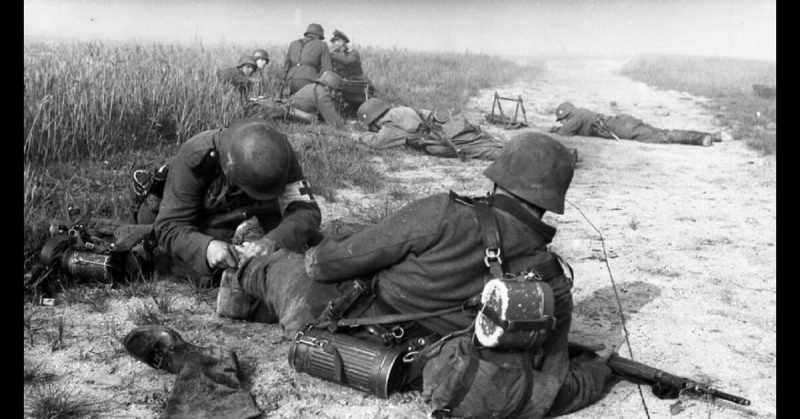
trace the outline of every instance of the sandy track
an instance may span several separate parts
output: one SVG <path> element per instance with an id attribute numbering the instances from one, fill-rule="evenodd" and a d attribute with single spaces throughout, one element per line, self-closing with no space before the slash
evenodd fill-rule
<path id="1" fill-rule="evenodd" d="M 674 145 L 655 145 L 580 137 L 560 138 L 567 146 L 577 148 L 581 159 L 567 197 L 569 201 L 564 216 L 547 214 L 545 220 L 559 229 L 552 248 L 566 258 L 575 270 L 573 339 L 589 344 L 620 340 L 622 325 L 609 273 L 603 259 L 607 256 L 623 308 L 634 359 L 711 383 L 722 390 L 748 397 L 754 403 L 748 410 L 697 402 L 679 414 L 683 417 L 773 417 L 776 412 L 776 318 L 775 307 L 776 183 L 774 157 L 760 157 L 738 141 L 718 143 L 709 148 Z M 194 344 L 228 346 L 236 351 L 257 404 L 274 418 L 424 418 L 429 410 L 416 394 L 395 394 L 385 401 L 295 372 L 287 364 L 288 345 L 277 326 L 236 322 L 215 316 L 213 299 L 199 304 L 184 285 L 164 281 L 160 287 L 180 290 L 184 296 L 175 300 L 170 323 Z M 68 327 L 65 349 L 51 352 L 40 330 L 32 347 L 26 344 L 26 359 L 39 360 L 65 384 L 94 400 L 105 400 L 102 417 L 158 417 L 175 377 L 152 369 L 124 354 L 114 338 L 134 327 L 128 312 L 140 299 L 113 299 L 107 313 L 93 313 L 84 305 L 45 307 L 36 312 L 32 327 L 49 328 L 47 320 L 64 314 Z M 552 61 L 541 80 L 497 88 L 502 95 L 524 97 L 530 123 L 542 130 L 553 124 L 552 109 L 564 100 L 602 112 L 628 112 L 656 126 L 718 131 L 713 117 L 699 105 L 705 100 L 677 92 L 657 91 L 613 73 L 619 62 Z M 324 223 L 367 223 L 364 213 L 389 212 L 414 199 L 450 189 L 463 194 L 478 195 L 490 190 L 491 183 L 480 175 L 486 162 L 436 158 L 403 152 L 399 158 L 380 162 L 391 179 L 385 191 L 369 194 L 357 189 L 340 190 L 336 202 L 321 202 Z M 572 418 L 646 418 L 636 386 L 622 382 L 597 404 L 568 416 Z M 482 92 L 466 114 L 474 121 L 482 121 L 492 104 L 494 89 Z M 645 387 L 644 396 L 652 418 L 669 418 L 671 401 L 657 400 Z M 484 125 L 484 129 L 506 137 L 518 133 Z M 601 231 L 605 242 L 605 255 L 600 238 L 577 208 Z M 629 356 L 627 344 L 619 353 Z"/>

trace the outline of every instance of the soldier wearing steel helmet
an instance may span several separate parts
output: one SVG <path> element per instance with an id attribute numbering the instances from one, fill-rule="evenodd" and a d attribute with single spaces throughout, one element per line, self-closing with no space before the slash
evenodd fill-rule
<path id="1" fill-rule="evenodd" d="M 406 145 L 423 150 L 432 155 L 444 157 L 458 157 L 464 160 L 473 159 L 494 160 L 503 149 L 503 142 L 480 129 L 460 115 L 453 116 L 448 112 L 443 112 L 439 109 L 432 111 L 421 109 L 417 110 L 406 106 L 390 107 L 388 103 L 378 98 L 370 98 L 361 105 L 357 112 L 357 119 L 370 131 L 353 136 L 359 141 L 373 148 L 388 148 Z"/>
<path id="2" fill-rule="evenodd" d="M 256 65 L 256 70 L 251 77 L 254 81 L 254 85 L 251 93 L 255 96 L 264 96 L 270 93 L 268 90 L 270 85 L 267 65 L 270 63 L 269 53 L 263 49 L 256 49 L 253 53 L 253 58 Z"/>
<path id="3" fill-rule="evenodd" d="M 295 153 L 285 135 L 265 121 L 240 119 L 223 128 L 204 131 L 187 140 L 170 163 L 162 200 L 154 224 L 154 229 L 160 248 L 175 261 L 197 276 L 207 281 L 215 274 L 228 267 L 237 268 L 255 256 L 268 255 L 278 249 L 290 249 L 300 253 L 320 238 L 321 214 Z M 249 223 L 249 231 L 239 233 L 250 237 L 236 237 L 236 229 L 244 220 Z M 232 240 L 243 242 L 240 247 L 233 246 Z"/>
<path id="4" fill-rule="evenodd" d="M 325 122 L 334 125 L 340 126 L 345 123 L 341 115 L 339 102 L 341 97 L 342 79 L 335 73 L 331 71 L 324 71 L 315 82 L 306 85 L 290 96 L 289 101 L 292 107 L 313 115 L 319 114 Z"/>
<path id="5" fill-rule="evenodd" d="M 688 130 L 660 129 L 647 124 L 641 120 L 630 115 L 623 114 L 613 115 L 605 115 L 586 109 L 577 107 L 570 102 L 562 102 L 555 110 L 556 121 L 563 125 L 552 127 L 551 132 L 568 136 L 575 135 L 600 137 L 610 139 L 622 139 L 653 143 L 668 143 L 689 145 L 710 146 L 721 139 L 719 134 Z"/>
<path id="6" fill-rule="evenodd" d="M 284 81 L 288 84 L 290 96 L 306 85 L 315 82 L 323 72 L 332 70 L 331 58 L 328 46 L 324 41 L 324 29 L 318 23 L 313 23 L 308 26 L 303 38 L 298 39 L 290 43 L 284 63 Z"/>
<path id="7" fill-rule="evenodd" d="M 380 222 L 349 235 L 326 238 L 303 255 L 283 251 L 268 257 L 256 257 L 236 275 L 240 286 L 249 297 L 264 302 L 271 312 L 270 321 L 279 321 L 287 337 L 291 337 L 306 324 L 331 313 L 329 304 L 360 282 L 373 292 L 355 311 L 360 319 L 409 313 L 440 313 L 435 316 L 402 322 L 403 338 L 423 338 L 430 342 L 468 328 L 475 320 L 462 306 L 481 292 L 486 281 L 494 277 L 487 265 L 486 225 L 476 221 L 476 205 L 480 204 L 494 216 L 499 240 L 496 255 L 502 257 L 505 272 L 536 272 L 538 280 L 548 284 L 553 296 L 553 316 L 557 319 L 542 346 L 537 350 L 527 393 L 503 374 L 493 377 L 488 387 L 473 387 L 453 412 L 459 416 L 477 417 L 474 409 L 490 409 L 495 417 L 537 417 L 562 415 L 586 406 L 602 397 L 613 374 L 605 362 L 610 353 L 586 354 L 571 359 L 567 351 L 567 338 L 571 327 L 572 295 L 572 275 L 566 273 L 560 258 L 547 249 L 557 230 L 542 220 L 546 211 L 563 214 L 565 197 L 573 176 L 572 155 L 566 147 L 548 135 L 528 132 L 512 138 L 498 158 L 483 173 L 494 185 L 493 194 L 482 197 L 465 197 L 452 193 L 440 193 L 412 202 Z M 159 354 L 168 366 L 188 345 L 164 327 L 139 328 L 126 338 L 126 348 L 137 358 L 147 362 L 156 348 L 171 348 Z M 449 371 L 431 375 L 423 372 L 433 363 L 417 358 L 403 364 L 399 391 L 423 387 L 425 395 L 433 387 L 451 385 Z M 509 404 L 480 405 L 485 398 L 502 391 Z M 364 329 L 367 335 L 393 328 L 393 324 L 384 324 L 382 329 Z M 435 399 L 433 407 L 442 408 Z"/>
<path id="8" fill-rule="evenodd" d="M 248 95 L 254 84 L 254 80 L 253 76 L 257 69 L 256 61 L 249 55 L 242 55 L 239 59 L 236 66 L 220 70 L 218 73 L 218 79 L 223 82 L 234 86 L 239 93 L 244 96 Z"/>

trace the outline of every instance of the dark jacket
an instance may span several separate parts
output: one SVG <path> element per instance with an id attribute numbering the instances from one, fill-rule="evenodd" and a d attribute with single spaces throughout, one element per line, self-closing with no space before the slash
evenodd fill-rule
<path id="1" fill-rule="evenodd" d="M 404 313 L 431 312 L 456 306 L 481 291 L 490 274 L 484 263 L 485 250 L 473 209 L 442 193 L 418 200 L 406 206 L 379 223 L 347 237 L 325 239 L 307 253 L 307 272 L 315 281 L 334 282 L 372 274 L 380 298 L 396 310 Z M 502 240 L 502 254 L 509 272 L 520 271 L 534 253 L 544 249 L 554 236 L 556 230 L 530 215 L 519 218 L 502 209 L 512 208 L 518 212 L 524 211 L 516 201 L 505 196 L 494 196 Z M 472 318 L 459 313 L 442 318 L 433 318 L 419 321 L 426 327 L 442 335 L 468 326 Z"/>
<path id="2" fill-rule="evenodd" d="M 320 74 L 326 71 L 332 70 L 331 59 L 328 46 L 324 41 L 316 39 L 312 36 L 308 36 L 294 41 L 290 45 L 284 63 L 286 74 L 286 79 L 290 87 L 290 94 L 293 94 L 306 84 L 311 83 L 317 80 Z"/>
<path id="3" fill-rule="evenodd" d="M 585 136 L 592 136 L 592 124 L 601 114 L 582 108 L 576 108 L 565 118 L 561 120 L 563 125 L 555 132 L 558 134 L 568 136 L 576 135 Z"/>
<path id="4" fill-rule="evenodd" d="M 344 79 L 353 80 L 363 79 L 364 75 L 359 54 L 358 51 L 352 50 L 337 50 L 330 53 L 333 71 Z"/>
<path id="5" fill-rule="evenodd" d="M 206 260 L 206 249 L 211 239 L 230 240 L 239 221 L 214 228 L 207 227 L 206 222 L 213 216 L 227 213 L 259 203 L 228 182 L 221 170 L 218 148 L 223 128 L 201 132 L 184 143 L 171 163 L 158 215 L 154 227 L 159 246 L 169 254 L 190 265 L 198 275 L 210 275 L 211 271 Z M 321 218 L 320 209 L 311 195 L 300 164 L 292 150 L 287 186 L 277 205 L 257 217 L 268 238 L 275 240 L 278 246 L 298 252 L 305 251 L 308 244 L 318 240 Z"/>
<path id="6" fill-rule="evenodd" d="M 219 80 L 232 85 L 243 95 L 247 95 L 254 85 L 253 80 L 252 80 L 244 75 L 238 67 L 231 67 L 220 70 L 217 74 Z"/>

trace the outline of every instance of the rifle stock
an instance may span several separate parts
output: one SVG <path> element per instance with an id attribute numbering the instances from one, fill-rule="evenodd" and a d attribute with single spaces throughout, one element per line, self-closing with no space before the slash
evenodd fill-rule
<path id="1" fill-rule="evenodd" d="M 677 376 L 664 371 L 620 356 L 613 353 L 606 363 L 614 372 L 622 378 L 637 384 L 645 384 L 651 386 L 655 395 L 661 398 L 677 398 L 683 390 L 699 396 L 707 395 L 716 398 L 723 399 L 742 406 L 748 406 L 752 403 L 747 399 L 717 390 L 709 386 L 684 377 Z M 590 352 L 596 352 L 597 348 L 570 342 L 569 351 Z"/>

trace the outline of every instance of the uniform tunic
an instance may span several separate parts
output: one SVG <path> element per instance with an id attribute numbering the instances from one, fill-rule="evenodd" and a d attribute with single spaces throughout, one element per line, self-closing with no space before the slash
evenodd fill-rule
<path id="1" fill-rule="evenodd" d="M 243 95 L 247 95 L 254 85 L 253 80 L 245 76 L 239 68 L 235 67 L 223 69 L 218 72 L 218 77 L 221 81 L 232 85 Z"/>
<path id="2" fill-rule="evenodd" d="M 393 107 L 388 111 L 372 125 L 380 127 L 377 132 L 371 132 L 363 134 L 359 138 L 360 141 L 371 147 L 378 148 L 387 148 L 405 145 L 406 141 L 410 134 L 415 134 L 423 123 L 423 120 L 414 108 L 403 106 Z"/>
<path id="3" fill-rule="evenodd" d="M 703 137 L 709 133 L 687 130 L 672 130 L 660 129 L 647 124 L 641 120 L 630 115 L 623 114 L 607 116 L 582 108 L 576 108 L 566 118 L 562 119 L 562 126 L 557 129 L 556 134 L 569 136 L 573 135 L 594 136 L 610 139 L 614 137 L 606 132 L 598 131 L 595 122 L 600 118 L 604 118 L 608 129 L 621 139 L 652 143 L 671 143 L 693 145 L 703 145 Z"/>
<path id="4" fill-rule="evenodd" d="M 290 94 L 294 94 L 302 87 L 317 80 L 320 74 L 326 71 L 332 70 L 331 58 L 327 44 L 323 41 L 310 36 L 305 37 L 294 41 L 289 46 L 284 65 L 287 72 L 286 79 L 289 84 Z"/>
<path id="5" fill-rule="evenodd" d="M 342 125 L 344 121 L 337 108 L 333 98 L 326 88 L 322 85 L 318 83 L 311 83 L 304 86 L 289 98 L 291 105 L 301 110 L 313 114 L 320 113 L 325 121 L 330 124 L 337 125 Z"/>
<path id="6" fill-rule="evenodd" d="M 353 80 L 362 79 L 364 76 L 359 53 L 354 50 L 337 50 L 330 53 L 333 71 L 344 79 Z"/>
<path id="7" fill-rule="evenodd" d="M 212 216 L 226 213 L 262 202 L 251 198 L 237 187 L 229 183 L 221 171 L 218 150 L 224 128 L 201 132 L 184 143 L 170 165 L 163 196 L 154 227 L 159 246 L 166 252 L 189 266 L 197 274 L 205 276 L 212 274 L 206 259 L 206 249 L 211 239 L 228 240 L 232 237 L 238 222 L 216 228 L 206 227 L 205 222 Z M 320 210 L 312 194 L 292 147 L 287 185 L 276 206 L 258 217 L 267 237 L 275 241 L 279 247 L 302 252 L 319 237 L 321 217 Z"/>

